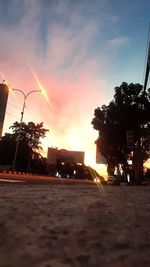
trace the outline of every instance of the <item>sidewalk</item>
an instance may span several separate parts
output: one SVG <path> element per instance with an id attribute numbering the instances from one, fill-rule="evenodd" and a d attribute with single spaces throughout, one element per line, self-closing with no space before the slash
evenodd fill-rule
<path id="1" fill-rule="evenodd" d="M 116 267 L 146 267 L 150 266 L 150 226 L 149 222 L 150 216 L 150 186 L 111 186 L 107 185 L 103 186 L 103 190 L 98 188 L 94 185 L 56 185 L 6 184 L 0 183 L 0 190 L 1 195 L 0 202 L 0 231 L 1 235 L 0 242 L 0 267 L 101 267 L 109 266 Z"/>

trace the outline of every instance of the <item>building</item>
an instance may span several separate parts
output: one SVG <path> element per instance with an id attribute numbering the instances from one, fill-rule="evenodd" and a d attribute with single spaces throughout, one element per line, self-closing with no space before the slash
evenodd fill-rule
<path id="1" fill-rule="evenodd" d="M 81 151 L 72 151 L 64 149 L 57 150 L 59 149 L 55 148 L 48 148 L 47 159 L 48 163 L 53 165 L 57 164 L 58 160 L 59 162 L 68 163 L 79 163 L 84 164 L 84 160 L 85 152 Z"/>
<path id="2" fill-rule="evenodd" d="M 5 84 L 0 84 L 0 137 L 1 139 L 3 127 L 5 115 L 7 103 L 8 95 L 9 90 L 7 85 Z"/>
<path id="3" fill-rule="evenodd" d="M 57 148 L 51 148 L 53 147 L 49 148 L 48 147 L 47 158 L 47 162 L 52 165 L 56 165 L 57 161 L 57 152 L 58 152 Z"/>

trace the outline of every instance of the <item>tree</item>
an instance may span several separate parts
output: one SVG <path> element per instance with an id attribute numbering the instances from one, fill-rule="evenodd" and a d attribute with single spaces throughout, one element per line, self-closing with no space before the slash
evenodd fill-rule
<path id="1" fill-rule="evenodd" d="M 20 123 L 16 122 L 10 127 L 13 131 L 14 132 L 11 134 L 7 133 L 1 138 L 0 145 L 0 164 L 3 165 L 12 165 L 14 158 L 15 150 L 16 146 L 17 138 L 19 138 L 19 144 L 17 156 L 16 168 L 19 170 L 27 170 L 30 166 L 31 161 L 33 156 L 35 155 L 37 159 L 38 151 L 42 149 L 40 145 L 41 143 L 40 139 L 45 137 L 48 130 L 48 129 L 43 128 L 43 123 L 35 124 L 32 122 L 27 123 L 29 124 L 23 123 L 21 125 L 21 129 L 20 127 Z"/>
<path id="2" fill-rule="evenodd" d="M 24 123 L 24 121 L 21 125 L 21 129 L 20 127 L 20 123 L 16 122 L 9 128 L 12 129 L 14 137 L 18 137 L 20 133 L 20 139 L 24 141 L 32 150 L 35 150 L 42 149 L 40 145 L 41 143 L 40 138 L 44 138 L 46 136 L 46 132 L 50 130 L 43 128 L 43 122 L 38 124 L 36 124 L 32 122 L 28 122 L 28 124 Z"/>
<path id="3" fill-rule="evenodd" d="M 93 127 L 98 131 L 99 135 L 96 141 L 99 150 L 102 154 L 107 160 L 108 164 L 108 168 L 113 168 L 120 163 L 125 165 L 127 160 L 127 154 L 131 152 L 135 147 L 139 147 L 143 149 L 148 153 L 149 149 L 150 142 L 148 133 L 150 130 L 150 88 L 144 95 L 142 85 L 138 84 L 128 84 L 124 81 L 119 87 L 115 87 L 115 92 L 113 100 L 109 104 L 108 106 L 104 105 L 95 109 L 94 116 L 92 123 Z M 127 143 L 127 131 L 133 131 L 134 141 L 133 146 L 129 147 Z M 146 156 L 144 154 L 143 158 Z"/>
<path id="4" fill-rule="evenodd" d="M 13 136 L 10 134 L 5 134 L 5 136 L 1 138 L 0 145 L 0 165 L 11 165 L 12 163 L 12 162 L 14 155 L 15 148 L 16 144 L 16 140 L 15 140 L 14 136 Z"/>

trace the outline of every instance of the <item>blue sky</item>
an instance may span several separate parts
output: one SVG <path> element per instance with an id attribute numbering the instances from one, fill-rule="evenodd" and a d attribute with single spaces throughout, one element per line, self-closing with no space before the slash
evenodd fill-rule
<path id="1" fill-rule="evenodd" d="M 44 144 L 45 154 L 47 146 L 57 146 L 60 148 L 76 149 L 86 150 L 87 159 L 92 155 L 94 141 L 98 133 L 92 129 L 91 121 L 94 113 L 94 109 L 103 104 L 107 104 L 111 101 L 114 94 L 114 87 L 120 85 L 123 81 L 137 83 L 135 82 L 143 83 L 148 31 L 150 16 L 150 0 L 134 0 L 130 1 L 114 0 L 9 0 L 0 0 L 0 64 L 1 78 L 5 78 L 13 88 L 18 88 L 26 92 L 37 89 L 38 84 L 35 78 L 35 73 L 38 78 L 45 89 L 49 98 L 49 103 L 46 103 L 45 99 L 36 94 L 32 95 L 27 101 L 24 119 L 26 121 L 44 122 L 45 127 L 51 129 Z M 22 103 L 22 95 L 16 94 L 18 101 L 10 94 L 9 96 L 4 128 L 4 132 L 7 132 L 9 127 L 14 121 L 19 119 L 19 114 Z"/>

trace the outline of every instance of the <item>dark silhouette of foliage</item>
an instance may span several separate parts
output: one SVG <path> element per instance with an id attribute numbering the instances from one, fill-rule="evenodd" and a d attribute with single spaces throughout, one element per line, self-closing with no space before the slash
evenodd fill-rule
<path id="1" fill-rule="evenodd" d="M 124 81 L 119 87 L 115 87 L 115 92 L 113 100 L 109 104 L 108 106 L 104 105 L 95 109 L 94 116 L 92 123 L 93 127 L 100 133 L 96 142 L 101 153 L 107 159 L 108 165 L 110 169 L 116 165 L 120 163 L 125 164 L 127 157 L 127 153 L 129 153 L 134 149 L 127 146 L 126 135 L 128 130 L 132 130 L 134 134 L 134 145 L 140 147 L 148 152 L 150 143 L 149 135 L 150 131 L 150 89 L 144 95 L 142 85 L 138 84 L 128 84 Z M 144 157 L 147 155 L 145 153 Z"/>
<path id="2" fill-rule="evenodd" d="M 47 159 L 43 157 L 38 153 L 34 153 L 34 157 L 32 159 L 30 167 L 30 172 L 40 174 L 44 174 L 44 175 L 48 174 Z"/>
<path id="3" fill-rule="evenodd" d="M 0 165 L 11 165 L 13 160 L 16 144 L 16 141 L 14 137 L 10 134 L 6 134 L 5 136 L 1 138 L 0 145 Z"/>
<path id="4" fill-rule="evenodd" d="M 50 130 L 43 128 L 43 122 L 38 124 L 36 124 L 32 122 L 28 122 L 28 124 L 24 123 L 24 121 L 21 125 L 21 129 L 20 127 L 20 123 L 18 123 L 17 121 L 9 128 L 13 130 L 13 134 L 16 138 L 19 134 L 20 131 L 20 139 L 24 141 L 30 148 L 34 150 L 40 148 L 41 150 L 40 143 L 41 145 L 40 138 L 44 138 L 46 136 L 46 132 Z"/>
<path id="5" fill-rule="evenodd" d="M 5 134 L 7 135 L 3 136 L 0 142 L 0 164 L 3 165 L 9 165 L 11 166 L 14 159 L 14 157 L 16 146 L 16 140 L 14 136 L 10 134 Z M 30 147 L 22 140 L 21 139 L 19 145 L 18 149 L 17 162 L 17 168 L 18 166 L 20 170 L 26 170 L 27 165 L 29 157 L 32 152 Z"/>
<path id="6" fill-rule="evenodd" d="M 31 170 L 33 158 L 34 162 L 33 167 L 35 167 L 36 171 L 41 173 L 44 168 L 43 165 L 44 165 L 39 158 L 41 158 L 40 154 L 38 153 L 38 149 L 42 149 L 40 145 L 41 144 L 40 139 L 40 138 L 44 138 L 48 129 L 43 128 L 43 123 L 35 124 L 32 122 L 27 123 L 29 124 L 23 123 L 22 123 L 20 128 L 20 123 L 16 122 L 10 127 L 13 131 L 13 134 L 7 133 L 1 138 L 0 145 L 0 164 L 3 165 L 12 165 L 14 158 L 17 140 L 18 137 L 19 139 L 19 143 L 17 156 L 16 165 L 16 169 L 22 171 L 27 171 Z M 41 170 L 38 170 L 38 164 L 39 165 L 39 169 Z"/>

